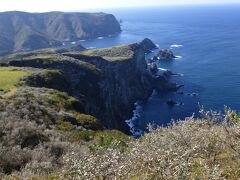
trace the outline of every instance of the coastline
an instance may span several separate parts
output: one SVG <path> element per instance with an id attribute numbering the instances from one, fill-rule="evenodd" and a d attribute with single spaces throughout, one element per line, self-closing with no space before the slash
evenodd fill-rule
<path id="1" fill-rule="evenodd" d="M 143 101 L 138 100 L 138 101 L 134 103 L 134 108 L 132 112 L 132 117 L 129 119 L 125 120 L 125 121 L 129 128 L 131 133 L 134 138 L 138 138 L 144 135 L 144 130 L 137 127 L 136 128 L 136 123 L 141 120 L 141 117 L 143 113 L 144 103 Z M 149 59 L 148 61 L 149 56 L 151 60 L 155 60 L 154 59 L 156 52 L 154 52 L 157 51 L 161 50 L 160 49 L 158 44 L 155 44 L 156 46 L 155 51 L 152 51 L 154 50 L 149 51 L 149 53 L 145 53 L 145 60 L 147 64 L 147 68 L 148 72 L 152 74 L 153 77 L 161 77 L 165 79 L 166 79 L 167 83 L 169 82 L 169 78 L 172 77 L 182 77 L 185 75 L 181 73 L 173 73 L 171 70 L 162 68 L 156 63 L 158 71 L 156 74 L 152 73 L 151 72 L 151 63 L 148 63 Z M 154 88 L 153 87 L 151 95 L 145 100 L 147 101 L 151 100 L 154 95 L 157 94 L 161 93 L 161 91 L 158 91 Z M 169 47 L 170 49 L 183 47 L 183 45 L 172 45 Z M 177 92 L 180 88 L 184 86 L 185 85 L 177 85 L 176 83 L 176 88 L 174 91 Z M 177 102 L 173 105 L 178 106 L 184 106 L 184 103 L 182 102 Z M 180 56 L 175 56 L 175 58 L 173 58 L 173 62 L 176 59 L 183 58 Z M 168 89 L 170 90 L 165 89 L 169 92 L 173 91 L 172 90 Z M 159 58 L 157 61 L 161 61 Z M 169 74 L 165 73 L 167 72 L 171 73 Z M 151 53 L 151 56 L 148 55 Z M 161 71 L 163 72 L 158 72 Z M 196 93 L 191 93 L 194 94 Z M 188 95 L 191 96 L 193 95 Z"/>

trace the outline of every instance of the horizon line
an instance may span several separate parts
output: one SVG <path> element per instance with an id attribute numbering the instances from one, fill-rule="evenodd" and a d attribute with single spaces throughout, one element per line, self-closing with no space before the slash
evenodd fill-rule
<path id="1" fill-rule="evenodd" d="M 92 8 L 87 8 L 67 10 L 54 10 L 56 9 L 43 11 L 42 10 L 36 11 L 23 10 L 19 9 L 0 10 L 0 13 L 9 12 L 18 12 L 35 13 L 39 13 L 56 12 L 83 12 L 97 10 L 99 11 L 103 10 L 107 10 L 126 9 L 149 8 L 154 8 L 171 7 L 180 7 L 197 6 L 216 6 L 233 5 L 240 5 L 240 2 L 230 3 L 226 3 L 227 2 L 223 3 L 200 3 L 196 4 L 192 3 L 180 4 L 165 4 L 154 6 L 155 5 L 140 6 L 142 5 L 136 6 L 128 6 L 114 7 L 110 7 Z"/>

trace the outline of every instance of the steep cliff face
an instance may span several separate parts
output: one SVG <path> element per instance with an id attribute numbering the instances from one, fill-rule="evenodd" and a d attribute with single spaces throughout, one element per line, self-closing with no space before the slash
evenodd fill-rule
<path id="1" fill-rule="evenodd" d="M 100 119 L 104 119 L 105 125 L 110 128 L 125 129 L 125 120 L 131 116 L 132 111 L 134 103 L 138 100 L 143 99 L 147 99 L 151 93 L 153 87 L 151 83 L 152 78 L 147 70 L 147 66 L 145 60 L 145 51 L 138 44 L 134 44 L 129 46 L 133 53 L 129 58 L 117 60 L 115 57 L 106 57 L 106 59 L 96 56 L 88 56 L 80 54 L 73 54 L 69 53 L 65 55 L 93 64 L 103 72 L 103 78 L 99 82 L 99 89 L 98 94 L 102 102 L 101 107 Z M 97 103 L 93 103 L 91 107 L 95 105 Z M 112 58 L 115 60 L 113 61 L 109 60 Z M 96 109 L 99 107 L 95 107 Z"/>
<path id="2" fill-rule="evenodd" d="M 86 51 L 83 53 L 69 52 L 61 55 L 59 54 L 39 54 L 29 53 L 29 56 L 11 57 L 9 65 L 14 66 L 39 68 L 44 69 L 56 69 L 61 71 L 65 77 L 66 81 L 60 81 L 63 82 L 68 82 L 68 84 L 61 85 L 62 87 L 69 86 L 68 92 L 80 100 L 84 105 L 85 112 L 94 116 L 101 120 L 104 125 L 109 128 L 115 128 L 123 130 L 126 130 L 125 120 L 131 116 L 134 103 L 138 100 L 148 98 L 151 93 L 153 87 L 152 82 L 152 77 L 147 70 L 147 65 L 145 59 L 145 52 L 139 44 L 134 44 L 123 46 L 91 51 Z M 51 86 L 49 84 L 44 85 L 45 81 L 41 80 L 42 83 L 29 83 L 37 87 L 44 86 L 50 88 L 59 87 L 59 85 Z M 31 80 L 42 78 L 42 74 L 31 78 Z M 100 54 L 102 56 L 96 56 Z"/>
<path id="3" fill-rule="evenodd" d="M 28 50 L 49 47 L 57 45 L 64 41 L 70 41 L 79 39 L 90 38 L 95 38 L 101 36 L 106 36 L 120 31 L 120 25 L 114 16 L 110 14 L 100 13 L 67 13 L 59 12 L 37 13 L 15 12 L 4 12 L 0 13 L 0 54 L 6 53 L 11 51 Z"/>

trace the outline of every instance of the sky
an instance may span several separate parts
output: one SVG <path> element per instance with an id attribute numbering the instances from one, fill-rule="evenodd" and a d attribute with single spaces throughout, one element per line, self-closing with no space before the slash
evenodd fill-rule
<path id="1" fill-rule="evenodd" d="M 240 3 L 240 0 L 0 0 L 0 11 L 10 11 L 15 10 L 22 11 L 35 12 L 58 11 L 74 11 L 78 10 L 99 9 L 112 8 L 127 7 L 158 6 L 175 5 L 198 4 L 213 4 Z"/>

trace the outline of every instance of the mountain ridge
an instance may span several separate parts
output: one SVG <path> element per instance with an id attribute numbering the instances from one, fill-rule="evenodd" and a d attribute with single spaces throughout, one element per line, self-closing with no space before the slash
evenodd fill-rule
<path id="1" fill-rule="evenodd" d="M 62 12 L 57 11 L 41 13 L 33 13 L 17 11 L 9 11 L 5 12 L 1 12 L 0 15 L 0 54 L 4 54 L 17 51 L 21 51 L 38 49 L 57 46 L 62 44 L 62 42 L 69 41 L 74 41 L 82 39 L 96 38 L 102 36 L 107 36 L 121 31 L 120 24 L 112 14 L 101 13 L 103 12 L 98 13 Z"/>

